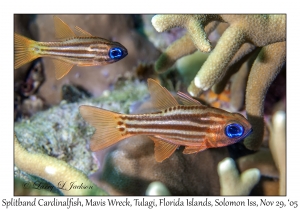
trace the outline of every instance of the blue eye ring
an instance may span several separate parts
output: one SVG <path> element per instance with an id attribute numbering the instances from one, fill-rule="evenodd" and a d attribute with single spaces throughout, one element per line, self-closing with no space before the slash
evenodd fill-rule
<path id="1" fill-rule="evenodd" d="M 122 58 L 123 54 L 123 52 L 121 48 L 115 47 L 113 49 L 112 47 L 109 51 L 109 57 L 112 59 L 117 59 Z"/>
<path id="2" fill-rule="evenodd" d="M 232 124 L 227 125 L 225 129 L 225 133 L 229 138 L 233 138 L 240 137 L 243 135 L 244 131 L 244 129 L 242 125 L 236 123 L 232 123 Z"/>

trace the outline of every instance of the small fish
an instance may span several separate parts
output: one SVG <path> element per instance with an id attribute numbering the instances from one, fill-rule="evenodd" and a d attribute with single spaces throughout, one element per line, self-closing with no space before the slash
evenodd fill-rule
<path id="1" fill-rule="evenodd" d="M 116 62 L 122 59 L 128 54 L 126 48 L 118 42 L 114 42 L 98 37 L 96 37 L 85 31 L 77 26 L 74 28 L 82 35 L 78 36 L 70 29 L 70 27 L 56 16 L 54 16 L 54 21 L 56 37 L 62 41 L 58 42 L 38 42 L 27 38 L 18 34 L 14 33 L 14 55 L 15 57 L 14 70 L 33 60 L 40 57 L 47 57 L 54 58 L 55 74 L 56 79 L 59 80 L 69 72 L 74 65 L 81 66 L 91 66 L 104 65 Z"/>
<path id="2" fill-rule="evenodd" d="M 146 135 L 154 141 L 155 145 L 155 155 L 156 161 L 161 162 L 172 155 L 175 150 L 180 146 L 185 146 L 183 154 L 190 154 L 202 151 L 209 148 L 222 147 L 235 143 L 244 138 L 253 131 L 251 126 L 245 117 L 238 113 L 230 113 L 221 109 L 204 106 L 200 102 L 181 92 L 176 93 L 183 105 L 180 105 L 167 89 L 161 86 L 154 79 L 148 79 L 148 88 L 151 95 L 152 103 L 159 111 L 147 114 L 122 114 L 105 110 L 100 108 L 84 105 L 80 106 L 80 114 L 89 123 L 97 129 L 91 139 L 90 147 L 93 152 L 110 146 L 126 138 L 136 135 Z"/>

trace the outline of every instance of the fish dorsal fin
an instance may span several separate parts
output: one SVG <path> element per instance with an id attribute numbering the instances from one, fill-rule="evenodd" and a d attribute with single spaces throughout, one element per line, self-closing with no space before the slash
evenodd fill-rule
<path id="1" fill-rule="evenodd" d="M 203 105 L 198 101 L 187 95 L 179 91 L 178 90 L 177 94 L 179 97 L 181 102 L 185 105 L 196 105 L 200 106 L 198 105 L 205 106 Z"/>
<path id="2" fill-rule="evenodd" d="M 57 80 L 58 80 L 65 76 L 71 69 L 74 65 L 60 60 L 54 59 L 53 60 L 53 61 L 55 69 L 55 76 Z"/>
<path id="3" fill-rule="evenodd" d="M 148 79 L 148 88 L 151 96 L 152 102 L 154 107 L 160 109 L 165 109 L 170 107 L 179 105 L 175 98 L 172 95 L 166 88 L 162 87 L 159 83 L 152 79 Z"/>
<path id="4" fill-rule="evenodd" d="M 76 35 L 66 23 L 62 21 L 59 17 L 55 16 L 53 16 L 55 29 L 55 37 L 58 39 L 66 39 L 74 37 L 76 37 Z"/>
<path id="5" fill-rule="evenodd" d="M 80 33 L 80 36 L 89 37 L 94 37 L 88 32 L 87 32 L 79 27 L 77 26 L 75 26 L 76 31 Z"/>
<path id="6" fill-rule="evenodd" d="M 167 158 L 169 158 L 174 152 L 177 148 L 179 146 L 165 141 L 160 140 L 158 137 L 150 136 L 149 137 L 154 141 L 155 145 L 154 151 L 155 153 L 155 158 L 157 162 L 161 162 Z"/>

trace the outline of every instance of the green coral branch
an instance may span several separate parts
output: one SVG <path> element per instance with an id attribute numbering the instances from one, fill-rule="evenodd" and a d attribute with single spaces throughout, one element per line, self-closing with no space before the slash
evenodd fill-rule
<path id="1" fill-rule="evenodd" d="M 162 32 L 170 29 L 174 27 L 182 27 L 186 28 L 188 32 L 196 47 L 200 50 L 204 52 L 210 52 L 211 50 L 211 45 L 207 37 L 206 32 L 204 28 L 207 24 L 213 20 L 219 20 L 219 16 L 217 15 L 157 15 L 152 18 L 152 23 L 155 28 L 158 32 Z"/>
<path id="2" fill-rule="evenodd" d="M 212 89 L 215 93 L 220 94 L 225 88 L 228 83 L 229 79 L 230 81 L 231 76 L 240 71 L 240 69 L 244 62 L 245 62 L 252 59 L 248 59 L 251 58 L 252 58 L 253 54 L 256 55 L 257 48 L 253 45 L 249 43 L 244 43 L 238 51 L 234 56 L 224 71 L 226 72 L 223 78 L 219 78 L 218 82 L 213 85 L 212 88 Z M 252 61 L 253 63 L 253 58 Z M 244 90 L 245 92 L 245 87 Z"/>
<path id="3" fill-rule="evenodd" d="M 155 64 L 155 70 L 160 73 L 162 73 L 166 71 L 180 58 L 193 53 L 197 51 L 197 47 L 196 47 L 192 38 L 189 33 L 187 33 L 179 39 L 172 43 L 161 55 Z M 216 27 L 219 23 L 215 21 L 210 23 L 205 27 L 205 30 L 206 34 L 210 34 Z"/>
<path id="4" fill-rule="evenodd" d="M 23 171 L 28 173 L 42 178 L 50 182 L 57 187 L 61 181 L 66 180 L 71 182 L 75 182 L 77 186 L 78 185 L 87 186 L 87 189 L 76 189 L 62 186 L 61 190 L 59 185 L 58 187 L 64 195 L 108 195 L 105 191 L 101 189 L 89 180 L 87 176 L 77 169 L 71 166 L 65 162 L 49 156 L 39 153 L 29 153 L 26 149 L 22 147 L 15 134 L 14 139 L 15 149 L 14 153 L 15 165 Z"/>
<path id="5" fill-rule="evenodd" d="M 269 145 L 274 161 L 279 171 L 279 195 L 286 195 L 286 113 L 283 111 L 277 111 L 274 115 L 272 119 L 271 136 L 270 135 Z"/>
<path id="6" fill-rule="evenodd" d="M 202 91 L 206 91 L 223 78 L 226 72 L 224 70 L 230 62 L 234 56 L 245 42 L 246 38 L 244 34 L 237 30 L 233 27 L 228 27 L 223 34 L 219 40 L 215 48 L 201 68 L 201 69 L 197 74 L 193 81 L 194 85 L 199 88 L 199 91 L 196 95 L 194 91 L 189 93 L 194 96 L 198 96 Z M 232 42 L 233 37 L 235 40 L 235 42 Z"/>
<path id="7" fill-rule="evenodd" d="M 248 80 L 246 91 L 246 109 L 247 117 L 253 128 L 253 133 L 247 137 L 244 141 L 244 145 L 249 149 L 254 150 L 258 150 L 263 140 L 264 126 L 264 102 L 267 91 L 270 86 L 282 68 L 285 62 L 286 56 L 286 42 L 279 42 L 263 47 L 255 61 L 251 69 Z"/>

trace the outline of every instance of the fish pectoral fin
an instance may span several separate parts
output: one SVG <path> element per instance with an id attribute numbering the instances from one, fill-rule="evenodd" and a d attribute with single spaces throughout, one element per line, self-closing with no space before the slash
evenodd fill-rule
<path id="1" fill-rule="evenodd" d="M 177 95 L 178 95 L 181 102 L 185 105 L 191 105 L 204 106 L 204 105 L 200 103 L 200 102 L 186 94 L 179 91 L 178 90 Z"/>
<path id="2" fill-rule="evenodd" d="M 163 141 L 153 136 L 148 136 L 154 141 L 155 145 L 154 151 L 155 155 L 155 158 L 157 162 L 161 162 L 167 158 L 169 158 L 174 152 L 178 147 L 179 146 L 168 142 Z"/>
<path id="3" fill-rule="evenodd" d="M 55 76 L 57 80 L 58 80 L 65 76 L 71 69 L 74 65 L 63 61 L 54 59 L 53 61 L 55 70 Z"/>
<path id="4" fill-rule="evenodd" d="M 118 113 L 87 105 L 81 105 L 79 108 L 80 113 L 84 120 L 91 124 L 96 130 L 91 139 L 90 143 L 90 147 L 91 151 L 95 151 L 99 150 L 104 149 L 112 145 L 117 143 L 122 140 L 131 136 L 132 135 L 126 134 L 125 128 L 118 126 L 118 123 L 123 122 Z"/>
<path id="5" fill-rule="evenodd" d="M 173 106 L 177 106 L 179 105 L 175 98 L 172 95 L 166 88 L 162 87 L 159 83 L 152 79 L 148 79 L 148 88 L 151 96 L 152 102 L 154 107 L 160 109 L 165 109 Z"/>
<path id="6" fill-rule="evenodd" d="M 80 36 L 89 37 L 93 37 L 93 35 L 92 35 L 88 32 L 87 32 L 79 27 L 77 26 L 75 26 L 76 31 L 80 33 Z"/>
<path id="7" fill-rule="evenodd" d="M 59 17 L 55 16 L 53 16 L 55 31 L 55 37 L 58 39 L 66 39 L 74 37 L 76 37 L 76 35 L 66 23 L 62 21 Z"/>
<path id="8" fill-rule="evenodd" d="M 207 148 L 205 144 L 200 145 L 202 146 L 186 146 L 183 152 L 183 154 L 191 154 L 206 150 Z"/>

